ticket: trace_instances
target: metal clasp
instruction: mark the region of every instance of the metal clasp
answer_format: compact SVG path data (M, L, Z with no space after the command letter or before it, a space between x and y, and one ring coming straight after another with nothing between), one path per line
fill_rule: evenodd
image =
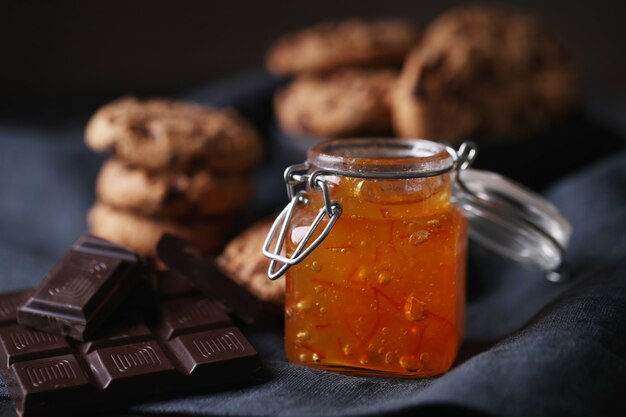
M464 141L459 147L458 151L448 145L446 148L447 152L449 153L452 158L454 162L454 168L457 174L457 181L461 179L459 173L464 170L469 169L478 155L478 147L474 142L470 141Z
M285 181L287 185L287 191L291 201L281 212L272 225L263 245L263 254L271 260L268 270L268 275L271 280L275 280L281 276L292 266L299 263L315 249L317 248L330 232L342 212L342 207L340 203L331 199L328 186L318 173L306 174L308 164L290 166L285 172ZM298 206L308 204L309 200L305 191L295 191L296 187L308 182L311 189L322 190L324 205L319 210L315 218L291 256L287 257L281 255L288 227ZM306 246L325 216L330 219L320 234L310 245ZM272 251L270 247L280 226L276 244ZM277 264L283 264L277 270Z

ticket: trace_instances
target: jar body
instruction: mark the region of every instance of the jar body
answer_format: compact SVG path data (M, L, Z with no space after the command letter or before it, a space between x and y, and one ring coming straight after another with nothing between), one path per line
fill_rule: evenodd
M429 377L449 370L457 354L462 338L464 316L467 231L466 222L460 211L450 203L450 173L433 177L388 180L330 176L323 178L329 187L331 198L342 204L343 212L328 235L304 261L288 270L286 286L285 346L288 359L292 362L319 368L363 375L377 375L411 377ZM308 189L309 202L294 215L288 230L286 248L288 254L293 252L323 203L321 193Z

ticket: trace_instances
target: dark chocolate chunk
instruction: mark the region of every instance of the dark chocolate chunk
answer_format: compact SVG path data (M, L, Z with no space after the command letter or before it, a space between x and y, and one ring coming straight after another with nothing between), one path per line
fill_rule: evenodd
M212 259L202 257L197 249L190 244L172 235L164 234L157 246L157 258L173 271L188 279L193 286L204 294L221 302L227 310L246 323L251 324L261 315L265 308L264 303L253 294L243 287L239 285L223 274Z
M63 354L70 353L70 346L64 337L51 333L47 333L17 325L8 326L0 328L0 360L4 366L10 366L13 362L27 360L36 356L43 352L58 354Z
M230 319L219 304L204 297L200 296L193 296L180 299L175 299L166 301L161 304L161 315L158 323L155 328L156 333L163 339L169 339L182 333L198 330L204 330L209 328L222 327L230 323Z
M132 343L144 341L150 339L152 335L148 327L138 313L125 311L121 312L108 319L106 323L87 341L76 346L81 352L88 353L94 350L118 344L121 340L124 343Z
M6 383L18 415L22 417L45 415L73 415L117 408L144 400L161 400L182 393L194 393L253 382L260 367L258 354L246 339L221 310L221 304L199 296L186 296L155 302L154 310L140 306L133 295L95 334L94 338L83 343L57 335L38 331L18 325L15 320L16 308L5 308L4 316L6 320L0 324L0 372ZM28 296L29 292L0 294L4 306L16 305Z
M190 285L189 281L180 275L171 271L155 259L147 259L146 261L148 274L147 276L150 287L154 292L160 295L183 295L198 292L195 288Z
M219 373L218 366L222 367L235 366L237 361L241 361L242 355L254 349L236 327L205 331L201 333L187 334L176 338L168 343L169 348L177 353L177 358L181 359L181 364L184 371L189 374L194 373L215 372ZM212 378L209 374L203 378ZM209 364L214 364L214 366L205 366Z
M4 325L6 323L10 323L15 321L15 312L17 308L21 305L33 294L33 290L28 290L0 294L0 325Z
M29 299L18 310L17 319L20 324L41 330L69 336L82 341L88 336L114 311L137 283L141 269L137 256L120 246L86 234L78 239L47 275Z
M101 389L132 391L139 390L133 385L167 384L179 375L174 365L156 341L147 341L142 343L127 344L95 350L86 356L87 361L94 372L96 383Z

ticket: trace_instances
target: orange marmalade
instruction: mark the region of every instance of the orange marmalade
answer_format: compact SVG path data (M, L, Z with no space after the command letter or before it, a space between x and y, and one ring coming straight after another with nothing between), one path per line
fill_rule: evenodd
M328 173L320 176L328 187L331 199L342 204L342 213L326 238L304 260L287 271L285 337L286 351L289 361L313 367L362 375L379 375L413 377L428 377L445 372L453 363L462 339L465 300L466 222L459 209L451 204L451 180L449 171L433 176L431 171L453 165L443 145L421 140L359 139L326 142L311 149L308 156L309 171L322 170ZM286 252L293 253L325 201L320 190L306 189L307 202L295 211L287 231ZM384 172L407 173L406 177L382 178L367 174ZM320 231L328 221L327 216L319 226Z

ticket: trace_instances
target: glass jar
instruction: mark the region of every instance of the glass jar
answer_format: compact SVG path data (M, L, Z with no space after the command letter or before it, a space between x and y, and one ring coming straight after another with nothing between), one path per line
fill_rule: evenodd
M525 203L534 198L545 214L547 204L528 192L502 179L486 183L472 176L466 184L459 181L459 171L467 168L476 154L475 147L464 145L459 152L439 143L414 139L346 139L328 141L310 148L306 164L289 168L285 175L291 202L278 217L265 243L264 253L272 259L269 272L271 279L286 273L285 328L285 348L289 361L308 366L354 374L411 377L429 377L445 372L453 364L462 340L464 319L467 230L466 214L478 224L477 237L495 236L494 246L501 244L508 226L520 227L535 246L538 235L554 244L547 249L551 271L556 257L559 263L565 244L536 226L530 227L519 219L528 216L507 198L502 198L502 188L521 190ZM549 222L565 221L553 212L539 217ZM504 244L521 259L515 247L521 243L515 238ZM510 221L505 226L495 220L505 212ZM474 193L467 184L480 188ZM305 189L296 192L300 183ZM276 240L274 251L269 247ZM559 229L567 228L566 221Z

